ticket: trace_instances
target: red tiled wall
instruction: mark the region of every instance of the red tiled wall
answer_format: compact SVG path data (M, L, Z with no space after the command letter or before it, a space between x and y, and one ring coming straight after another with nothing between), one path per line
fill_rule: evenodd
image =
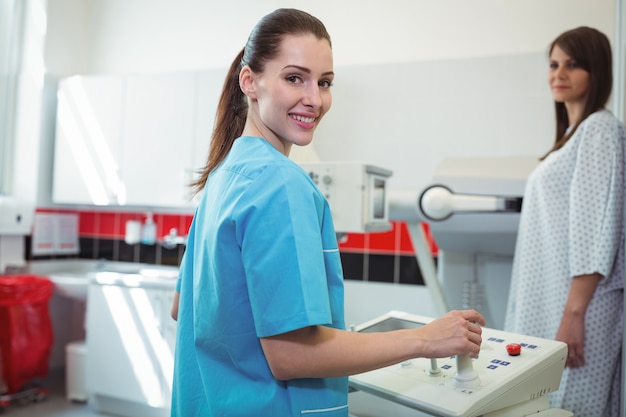
M58 209L45 209L39 208L36 212L57 213L75 213L79 214L79 236L84 237L114 239L124 239L125 231L125 225L128 220L138 220L145 223L146 216L146 212L122 212L86 210ZM191 224L192 214L153 213L153 217L157 227L157 235L159 238L168 234L171 228L176 228L178 231L178 235L186 235Z
M413 245L408 228L405 222L392 222L392 230L386 232L366 233L348 233L345 238L340 241L339 246L341 251L346 252L410 255L414 255L415 251ZM430 229L427 223L422 223L422 227L433 256L438 255L438 248L430 232Z
M392 222L392 229L386 232L366 233L348 233L339 243L340 250L344 252L375 253L384 254L414 255L414 249L406 223L402 222ZM79 213L79 233L81 237L116 239L123 239L126 221L131 220L138 220L143 223L146 218L146 212L129 212L86 210L58 209L46 209L40 208L36 212L59 213ZM176 228L179 235L187 235L192 219L192 214L153 213L153 217L157 227L157 237L166 236L172 228ZM427 223L421 223L433 256L437 256L438 250Z

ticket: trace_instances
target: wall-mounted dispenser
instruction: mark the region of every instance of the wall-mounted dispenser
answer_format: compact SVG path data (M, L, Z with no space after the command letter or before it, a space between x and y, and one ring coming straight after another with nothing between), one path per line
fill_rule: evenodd
M141 243L147 245L154 245L156 242L156 223L154 222L153 213L151 212L147 212L145 222L142 227L141 232Z
M27 235L31 233L35 208L34 205L19 200L14 197L0 195L0 235Z

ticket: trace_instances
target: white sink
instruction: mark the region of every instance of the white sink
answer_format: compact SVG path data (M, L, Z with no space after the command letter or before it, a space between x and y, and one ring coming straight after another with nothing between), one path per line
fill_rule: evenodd
M79 265L74 269L68 266L67 270L59 270L52 272L41 274L48 276L55 286L55 291L60 295L76 300L85 302L87 298L88 286L94 274L98 275L104 273L117 276L136 276L136 281L147 280L159 280L175 281L178 275L178 268L173 266L166 266L147 264L115 262L108 262L104 264Z
M85 302L87 298L87 290L89 282L88 274L84 273L61 272L48 275L48 277L54 284L56 293L66 297Z

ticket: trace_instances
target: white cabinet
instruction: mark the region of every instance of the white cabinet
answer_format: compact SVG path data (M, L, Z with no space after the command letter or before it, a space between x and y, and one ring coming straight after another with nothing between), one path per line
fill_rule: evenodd
M170 316L175 280L167 285L147 287L130 287L119 284L101 284L93 282L89 285L87 309L87 359L86 382L91 404L97 411L124 416L162 417L169 416L174 358L176 323Z
M80 77L74 76L60 81L57 96L58 100L53 171L53 183L52 198L54 202L99 205L118 204L118 199L123 191L123 185L120 178L119 163L121 140L122 114L120 107L123 100L124 81L121 77L106 76Z
M58 92L57 122L53 176L53 202L64 204L119 205L158 207L188 207L196 204L190 200L190 184L205 163L220 94L226 70L221 69L189 72L119 76L77 76L61 80Z
M218 70L210 70L198 71L196 74L196 97L195 120L195 127L193 149L193 158L192 165L199 168L205 165L208 154L211 136L214 126L216 112L221 91L226 73L222 68Z
M124 105L124 120L122 134L121 174L126 188L126 204L141 206L177 207L189 205L189 195L186 185L192 180L188 173L192 163L192 149L194 129L194 110L195 78L193 73L176 73L172 74L138 75L128 77Z
M226 72L227 71L223 69L206 70L195 72L196 86L194 117L194 133L192 147L192 159L191 163L192 169L188 171L190 182L198 178L199 176L198 170L205 166L209 151L210 141L214 126L216 112ZM194 201L198 200L200 196L196 196Z

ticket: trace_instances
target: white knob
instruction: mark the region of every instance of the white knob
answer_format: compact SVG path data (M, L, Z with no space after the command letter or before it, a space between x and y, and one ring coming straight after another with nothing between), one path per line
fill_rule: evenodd
M429 218L435 220L442 220L448 217L452 214L454 207L452 200L452 194L450 190L441 186L434 186L424 191L420 199L420 206L424 214Z
M480 385L480 379L478 373L473 369L472 360L469 356L469 354L465 354L461 355L457 355L456 362L457 360L457 371L454 377L454 385L458 388L478 388Z
M426 189L421 195L418 202L422 212L425 216L432 220L444 220L456 212L494 212L499 210L499 198L495 196L481 195L459 194L454 193L444 186L436 185Z

